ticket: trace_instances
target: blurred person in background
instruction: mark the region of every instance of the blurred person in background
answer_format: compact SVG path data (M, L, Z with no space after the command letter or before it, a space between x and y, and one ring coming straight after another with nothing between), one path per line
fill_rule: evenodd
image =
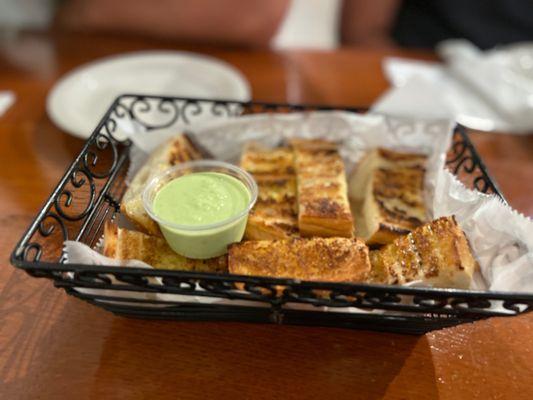
M403 47L432 48L441 41L448 39L467 39L481 49L487 49L495 46L533 40L533 0L378 0L374 1L354 0L345 0L342 15L342 42L347 45L398 45Z
M172 39L183 42L247 47L302 48L335 48L338 43L338 25L341 0L159 0L155 2L148 0L138 0L126 2L118 0L66 0L60 9L57 20L60 28L79 31L100 31L147 35Z
M440 41L452 38L465 38L484 50L496 45L533 40L533 0L277 0L88 0L0 0L0 27L11 29L42 29L54 22L55 27L64 31L101 32L150 36L186 43L239 46L244 47L272 47L276 49L299 48L330 49L339 46L396 46L432 48Z
M189 43L223 45L246 47L266 47L275 33L287 6L289 0L156 0L136 0L132 1L112 0L66 0L60 7L57 18L57 25L63 29L78 31L95 31L149 36Z

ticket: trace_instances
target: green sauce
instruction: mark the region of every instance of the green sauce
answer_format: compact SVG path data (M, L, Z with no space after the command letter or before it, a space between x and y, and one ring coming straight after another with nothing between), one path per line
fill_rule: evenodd
M198 226L212 224L226 220L244 211L249 203L251 195L245 185L237 179L229 175L215 172L200 172L182 176L171 181L161 188L155 197L153 204L154 213L159 217L169 222L181 225Z

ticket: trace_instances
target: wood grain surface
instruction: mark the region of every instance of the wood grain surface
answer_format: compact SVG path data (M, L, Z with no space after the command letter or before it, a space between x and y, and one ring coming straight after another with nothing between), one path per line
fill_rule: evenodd
M204 52L233 63L251 82L254 100L321 103L358 106L369 106L388 86L380 67L383 56L394 55L431 59L433 55L402 51L391 52L368 49L347 49L331 52L275 52L183 47L170 43L115 37L71 35L26 35L0 41L0 90L14 90L17 102L0 120L0 399L201 399L221 398L272 399L344 399L424 399L493 398L528 399L533 397L533 314L510 318L496 318L418 336L413 336L337 329L228 323L200 323L134 320L118 317L66 295L46 280L31 278L9 265L8 257L15 243L83 143L54 127L45 112L45 95L57 79L72 68L102 56L128 51L158 48L184 49ZM473 138L488 166L512 206L529 215L533 215L533 136L475 133Z

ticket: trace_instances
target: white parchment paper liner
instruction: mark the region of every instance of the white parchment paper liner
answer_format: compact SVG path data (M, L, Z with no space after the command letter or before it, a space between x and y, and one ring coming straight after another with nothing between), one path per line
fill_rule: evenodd
M344 112L326 111L319 112L284 114L258 114L191 127L197 141L219 159L237 163L243 145L251 139L274 147L291 137L322 138L337 142L346 165L348 175L366 151L376 146L425 153L429 158L425 181L425 195L431 219L454 214L458 222L467 235L482 271L473 280L471 289L533 292L533 221L519 214L496 197L469 190L444 168L446 153L451 141L453 122L445 120L421 120L392 118L380 115L362 115ZM128 179L140 168L152 150L179 132L171 128L146 133L139 125L131 124L121 126L134 142L131 155ZM211 297L133 292L78 288L84 292L98 294L173 301L258 306L270 306L261 302L229 300ZM79 242L68 241L64 243L69 263L134 266L151 267L135 259L125 262L107 258ZM307 309L318 311L328 311L329 307L317 307L305 304L291 303L286 308ZM336 312L370 312L355 308L331 308ZM421 286L422 282L412 282L408 286Z

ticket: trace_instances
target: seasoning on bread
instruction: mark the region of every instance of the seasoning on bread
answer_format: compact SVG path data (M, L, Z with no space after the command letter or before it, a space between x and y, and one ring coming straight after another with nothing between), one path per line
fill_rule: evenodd
M133 259L142 261L154 268L176 270L210 272L227 272L227 257L223 256L210 259L189 259L176 253L171 249L163 238L149 235L136 231L120 228L115 224L107 222L104 229L104 244L103 251L105 256L116 259L123 260L128 260Z
M294 150L297 181L298 217L298 224L301 237L317 236L322 237L353 237L354 224L348 200L346 178L343 162L334 143L323 140L292 139L291 144Z
M473 274L478 266L471 252L467 238L452 216L450 217L443 217L415 229L410 233L397 239L379 250L370 251L370 258L372 266L371 281L375 283L396 284L402 284L419 280L437 287L449 287L467 289L470 285Z
M350 180L349 189L349 195L353 211L357 218L356 235L364 239L369 246L382 245L389 243L399 236L404 235L426 222L426 209L424 203L424 184L426 156L417 154L397 152L379 148L372 151L360 162Z
M228 260L229 272L235 274L322 281L339 282L362 282L368 279L370 270L370 264L367 246L360 240L353 238L295 238L288 240L262 241L248 241L236 244L230 246Z
M255 143L249 143L246 147L241 158L241 167L253 175L259 189L258 200L249 215L245 234L245 238L249 240L262 240L285 239L298 235L296 192L296 181L294 169L294 158L293 153L290 149L285 147L270 149Z

